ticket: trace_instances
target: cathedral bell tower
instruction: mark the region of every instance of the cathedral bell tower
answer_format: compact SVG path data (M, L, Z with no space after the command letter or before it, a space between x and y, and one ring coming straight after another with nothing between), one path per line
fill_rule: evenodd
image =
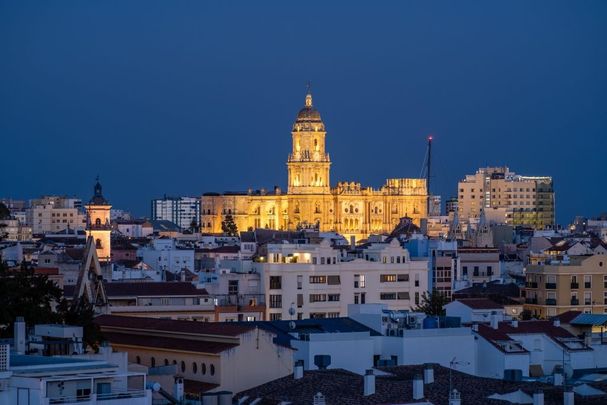
M102 196L102 187L97 176L97 180L94 189L94 195L85 207L87 212L87 219L86 234L87 238L92 237L95 245L97 256L100 262L109 262L111 258L111 235L110 212L111 206L107 200Z
M321 119L320 114L312 105L312 96L308 87L304 106L299 112L292 129L292 151L288 158L288 194L330 194L330 159L325 150L325 139L326 133L324 124Z

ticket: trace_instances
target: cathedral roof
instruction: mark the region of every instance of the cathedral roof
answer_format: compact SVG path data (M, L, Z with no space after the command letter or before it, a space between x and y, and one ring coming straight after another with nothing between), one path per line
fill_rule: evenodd
M321 118L319 111L313 106L312 101L312 96L309 90L306 95L305 102L305 106L298 112L297 117L293 126L293 130L311 130L312 124L321 124L318 126L318 130L324 131L324 125Z

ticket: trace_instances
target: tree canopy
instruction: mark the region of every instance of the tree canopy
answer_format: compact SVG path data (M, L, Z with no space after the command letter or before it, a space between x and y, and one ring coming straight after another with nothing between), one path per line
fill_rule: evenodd
M237 226L234 221L233 217L231 214L227 214L222 222L222 225L221 225L223 233L228 236L238 236L239 234Z
M432 293L425 292L422 294L420 304L413 310L417 312L422 312L430 316L440 316L445 315L444 305L449 303L448 297L444 294L437 290L433 290Z

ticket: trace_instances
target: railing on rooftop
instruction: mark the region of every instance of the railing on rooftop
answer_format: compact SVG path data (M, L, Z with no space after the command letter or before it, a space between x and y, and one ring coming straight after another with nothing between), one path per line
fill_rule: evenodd
M265 305L265 294L225 294L223 295L217 295L213 298L216 300L216 305L221 306L231 306L235 305L240 306L250 306Z

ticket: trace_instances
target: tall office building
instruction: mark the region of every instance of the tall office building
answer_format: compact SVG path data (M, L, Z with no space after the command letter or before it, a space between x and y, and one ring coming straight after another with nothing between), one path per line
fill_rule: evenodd
M183 229L190 229L194 220L199 227L200 223L200 199L193 197L167 197L166 195L160 199L152 199L151 214L152 220L167 220L172 222Z
M460 220L475 222L483 210L487 220L491 222L527 226L537 229L542 229L555 224L555 196L552 178L547 176L539 177L518 175L510 171L508 167L487 167L479 169L474 175L468 175L458 183L458 212Z

